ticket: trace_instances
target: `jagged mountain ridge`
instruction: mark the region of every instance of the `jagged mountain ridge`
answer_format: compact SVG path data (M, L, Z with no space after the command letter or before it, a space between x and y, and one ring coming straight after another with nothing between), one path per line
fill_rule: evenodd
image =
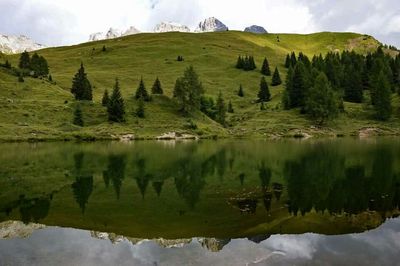
M26 51L25 50L30 52L33 51L41 49L46 48L46 46L35 42L35 41L26 36L22 35L18 36L8 35L4 35L0 34L0 52L7 54L22 53L20 52Z

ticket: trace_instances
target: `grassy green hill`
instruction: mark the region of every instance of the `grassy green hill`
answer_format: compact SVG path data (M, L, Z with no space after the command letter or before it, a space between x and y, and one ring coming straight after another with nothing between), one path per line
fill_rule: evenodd
M150 138L171 131L185 131L203 136L226 136L230 135L243 136L281 136L292 135L302 132L314 135L327 134L354 134L364 127L378 127L386 133L397 133L400 123L398 112L399 98L393 99L396 111L391 121L384 123L372 121L372 111L366 105L345 103L346 112L333 122L322 129L312 128L312 122L295 110L283 111L280 103L284 85L271 87L272 101L268 103L266 111L260 111L258 105L251 102L256 99L261 74L259 72L263 58L267 57L273 70L277 66L284 81L287 72L283 65L286 53L302 51L309 56L330 51L355 50L360 53L365 53L376 49L379 44L373 37L351 33L334 33L326 32L307 35L287 34L272 34L258 35L250 33L230 31L228 32L196 34L181 33L141 34L110 40L87 43L74 46L51 48L39 51L48 61L55 85L43 80L26 78L24 83L18 83L16 77L12 76L4 70L0 70L0 139L10 140L35 139L67 139L84 137L108 138L112 135L131 134L144 138ZM188 119L179 115L175 102L170 99L175 81L189 65L193 65L203 83L207 95L215 97L221 90L226 101L232 100L235 113L228 116L231 126L225 129L199 112L192 119L198 126L197 130L188 129ZM89 78L93 85L94 102L83 105L85 128L80 128L71 124L75 102L70 92L71 81L81 62L84 63ZM116 78L119 78L127 110L127 122L122 124L108 124L106 111L100 104L102 94L107 87L110 91ZM135 118L136 101L132 98L142 76L149 91L157 75L162 83L165 96L154 97L153 101L146 105L146 119ZM258 69L254 71L245 72L234 67L238 54L254 55ZM241 98L236 95L240 83L244 86L245 97ZM13 66L17 65L19 54L8 57ZM177 55L181 55L186 59L182 62L176 61ZM106 52L101 51L104 44L107 48Z

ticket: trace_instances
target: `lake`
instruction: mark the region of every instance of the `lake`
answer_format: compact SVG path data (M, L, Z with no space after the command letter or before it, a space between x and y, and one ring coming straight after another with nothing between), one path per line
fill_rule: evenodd
M244 140L170 141L141 141L128 143L110 142L82 143L24 143L0 144L0 265L244 265L286 264L302 265L319 264L338 265L399 265L397 258L400 254L400 171L400 140L393 138L363 139L346 139L257 141Z

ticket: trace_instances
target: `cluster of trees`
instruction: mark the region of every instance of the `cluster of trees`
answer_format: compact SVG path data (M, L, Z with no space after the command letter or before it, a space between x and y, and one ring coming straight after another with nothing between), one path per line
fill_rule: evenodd
M238 69L242 69L246 71L250 71L256 69L256 65L253 56L247 56L243 57L240 55L239 55L237 60L236 67Z
M26 51L21 54L19 61L19 68L24 71L33 71L33 76L36 77L40 77L47 76L49 73L49 67L46 59L42 56L40 56L36 53L34 53L31 57L27 51Z
M331 52L324 57L322 55L314 56L311 60L301 52L297 57L294 52L286 57L285 66L289 68L286 83L286 89L284 94L283 103L286 109L296 108L300 107L302 111L322 123L327 120L335 117L343 106L343 101L358 103L365 102L364 91L368 90L370 97L369 101L374 107L376 111L376 118L380 120L386 120L390 118L392 110L391 105L391 94L400 88L400 81L399 77L400 69L400 56L393 58L383 52L382 48L378 48L376 52L370 53L365 56L353 52L345 51L340 54Z

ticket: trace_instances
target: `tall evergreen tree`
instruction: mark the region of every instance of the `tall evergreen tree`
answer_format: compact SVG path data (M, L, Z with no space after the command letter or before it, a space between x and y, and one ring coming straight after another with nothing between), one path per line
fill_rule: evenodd
M108 104L110 100L108 91L109 90L105 89L102 99L102 106L107 107Z
M142 118L146 117L145 116L145 107L143 98L139 98L138 101L138 105L136 111L136 113L137 117Z
M136 91L135 98L138 99L142 98L145 101L150 101L150 97L145 87L145 85L143 79L144 78L141 78L140 83Z
M265 79L265 77L262 77L260 83L260 89L258 93L258 101L261 102L266 102L270 101L271 97L269 90L268 85Z
M285 61L285 67L288 68L291 66L291 59L289 54L287 54Z
M216 102L217 113L216 111L216 121L222 125L225 126L226 122L226 108L223 97L221 92L220 91Z
M279 72L278 68L276 67L273 74L272 81L272 86L277 86L281 84L282 84L282 83Z
M161 84L161 83L158 77L157 77L153 85L151 90L152 92L152 94L158 94L162 95L163 94L163 90Z
M300 107L304 106L304 99L306 91L306 75L304 66L302 62L298 62L295 67L293 71L293 75L292 79L291 88L289 92L289 96L290 106L291 108Z
M264 58L263 64L262 65L261 72L263 75L270 76L271 74L271 73L268 60L266 59L268 58Z
M81 67L75 75L73 79L72 84L71 93L74 94L76 100L87 100L91 101L92 99L92 88L90 83L87 77L87 75L84 68L83 63L81 63Z
M238 69L242 69L244 68L244 64L243 59L239 54L236 65L237 70Z
M338 106L338 100L337 96L335 92L331 87L327 78L325 74L322 73L316 78L314 86L309 89L306 96L305 105L305 109L308 115L319 124L321 125L327 120L335 118L338 114L339 109Z
M391 91L390 84L383 70L381 70L378 76L377 81L378 82L374 82L374 86L378 87L374 88L375 94L375 105L376 117L378 120L382 120L384 121L388 120L391 116L392 112L391 99Z
M239 97L244 97L244 93L242 84L240 84L238 94Z
M344 79L343 83L344 89L344 100L349 102L360 103L362 102L363 98L363 90L362 77L360 73L361 72L356 71L353 66L348 66L344 74Z
M295 52L292 52L290 57L291 59L291 66L294 68L296 66L297 62L297 60Z
M176 80L173 94L175 99L177 100L180 107L180 111L184 114L189 114L192 110L196 109L200 109L201 98L204 92L202 84L199 79L197 74L192 66L190 66L184 71L184 75Z
M125 117L125 112L124 101L121 94L120 89L119 82L117 78L116 80L112 94L109 100L107 107L108 116L108 120L111 122L124 122L125 120L124 115Z
M84 124L83 119L82 112L81 108L79 104L77 104L74 111L73 124L78 126L83 127Z
M256 66L255 61L253 56L250 56L249 59L250 70L252 70L256 69Z
M30 56L28 52L27 51L23 51L25 52L21 53L19 61L19 68L22 69L30 69Z
M291 93L292 95L293 85L293 69L291 65L289 67L288 73L286 77L285 88L282 98L282 102L284 106L285 109L287 110L291 108L290 97Z

